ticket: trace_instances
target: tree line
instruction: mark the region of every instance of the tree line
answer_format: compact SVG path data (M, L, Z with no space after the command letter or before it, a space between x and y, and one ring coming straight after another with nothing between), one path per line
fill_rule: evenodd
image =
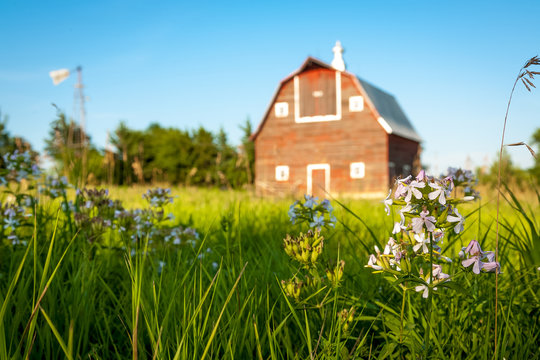
M105 149L99 149L92 143L91 138L76 122L67 119L64 113L60 112L52 123L46 142L45 152L54 160L57 170L68 178L73 183L79 183L82 176L86 183L105 183L113 185L126 185L156 183L167 183L176 185L215 186L227 188L240 188L253 182L254 149L253 144L249 139L252 131L251 123L248 118L241 127L243 134L242 143L237 148L230 144L223 128L216 135L201 126L193 130L183 130L152 123L144 130L130 129L125 122L121 122L109 137L108 144Z
M177 185L212 186L227 188L242 188L252 183L254 178L254 147L249 138L253 129L249 118L240 127L243 133L240 146L231 145L224 130L214 133L201 126L191 130L183 130L171 127L164 127L154 122L143 130L130 129L125 122L121 122L110 135L105 148L98 148L92 141L91 137L77 122L67 118L64 112L58 111L56 118L52 121L45 142L45 153L53 162L53 169L60 175L66 176L71 184L83 185L90 184L129 185L155 183L165 183ZM0 117L0 154L10 153L16 150L22 151L31 150L34 155L38 155L24 139L11 136L7 130L7 117Z

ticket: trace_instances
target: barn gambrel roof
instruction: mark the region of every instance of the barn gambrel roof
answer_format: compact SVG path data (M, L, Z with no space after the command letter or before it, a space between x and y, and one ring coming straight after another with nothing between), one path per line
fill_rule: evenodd
M418 142L421 142L421 138L416 131L400 106L394 96L349 72L345 71L343 73L352 77L360 93L364 96L367 104L376 116L378 121L387 133L392 134ZM265 113L261 122L255 132L252 134L251 139L255 140L265 123L282 86L288 81L305 70L313 68L323 68L335 70L331 65L312 57L308 57L299 68L281 81Z
M419 142L421 142L421 138L417 133L394 96L386 92L364 80L356 77L367 94L369 99L373 104L380 116L384 119L391 129L391 133L409 139Z

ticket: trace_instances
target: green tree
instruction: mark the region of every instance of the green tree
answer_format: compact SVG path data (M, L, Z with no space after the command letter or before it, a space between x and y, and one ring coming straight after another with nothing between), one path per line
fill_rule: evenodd
M7 115L3 115L0 108L0 169L5 167L3 156L8 153L12 153L16 150L22 151L30 151L34 159L37 159L38 153L33 150L29 142L27 142L24 138L20 137L12 137L7 129L7 124L9 119Z
M528 175L526 171L515 165L507 151L503 151L501 171L501 181L507 184L511 184L521 188L528 182ZM500 161L496 160L491 164L486 174L479 174L479 180L483 183L495 188L498 184L499 162Z
M243 126L241 124L240 128L243 132L242 143L240 151L240 155L243 160L243 164L246 174L246 183L253 184L254 180L255 168L255 151L254 142L250 139L253 131L252 125L249 116Z
M168 182L174 184L183 183L191 167L191 154L193 146L191 139L188 132L173 128L164 128L155 123L150 125L143 135L143 147L144 173L145 179L154 182Z
M134 169L133 165L142 162L141 151L143 147L143 132L134 130L128 128L125 122L121 121L111 137L111 144L116 148L115 160L114 179L114 183L121 185L126 184L128 185L132 184L137 177L134 173Z
M214 135L201 126L196 130L192 132L191 137L193 143L193 147L190 156L192 167L186 181L187 184L200 185L207 185L207 186L216 184L217 175L216 172L216 161L218 150L214 140Z
M106 176L106 170L103 166L104 159L102 154L91 142L91 137L76 123L72 119L68 120L64 112L58 110L56 119L52 121L48 136L45 140L45 152L54 160L56 171L67 177L72 184L98 183L104 180ZM86 150L87 164L86 178L83 180L83 154Z

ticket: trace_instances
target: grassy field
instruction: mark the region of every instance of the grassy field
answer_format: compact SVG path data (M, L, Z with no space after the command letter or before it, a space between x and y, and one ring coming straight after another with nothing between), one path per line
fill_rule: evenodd
M539 359L540 329L540 275L539 204L537 195L531 192L515 200L503 201L501 208L500 264L497 329L495 326L495 274L474 275L461 269L458 253L472 239L478 239L483 248L494 249L496 210L493 191L484 191L482 200L464 206L461 212L467 216L465 231L445 238L444 254L454 260L448 273L460 277L460 286L439 289L429 302L413 291L405 294L395 283L365 267L375 244L387 242L396 218L386 215L381 201L339 199L344 206L332 201L337 222L335 228L323 229L324 250L319 261L322 271L339 260L346 261L340 287L323 286L299 300L286 296L280 282L290 278L299 268L283 251L283 240L287 234L296 235L308 228L291 224L287 212L294 199L260 199L247 192L176 188L171 190L175 201L163 208L175 218L160 220L155 228L193 228L199 235L175 244L155 241L149 238L134 242L114 229L96 230L96 223L78 224L68 212L59 211L61 199L52 201L40 195L31 217L20 229L19 243L13 246L5 236L0 249L0 359L36 358L125 359L279 359L374 358L493 359L497 331L497 359ZM120 200L127 209L148 207L142 196L147 188L110 188L110 198Z

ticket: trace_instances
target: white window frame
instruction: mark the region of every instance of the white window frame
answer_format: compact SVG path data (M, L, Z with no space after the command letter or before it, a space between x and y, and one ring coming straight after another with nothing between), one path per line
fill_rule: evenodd
M363 96L353 96L349 97L349 111L352 112L360 112L364 110L364 101Z
M289 114L289 106L288 102L277 102L274 107L275 109L275 116L278 118L284 118L288 116Z
M307 193L312 196L313 194L313 188L312 190L313 185L312 172L314 170L325 170L325 189L324 189L326 193L330 193L330 165L328 164L308 164L307 167Z
M365 163L363 162L354 162L350 164L350 177L353 179L361 179L365 177ZM357 169L361 170L357 173L355 170Z
M300 105L299 82L299 77L297 74L294 78L294 104L295 122L298 123L321 122L326 121L334 121L341 120L342 116L342 107L341 100L342 96L341 91L341 71L335 71L336 95L336 115L328 115L306 116L300 117Z
M289 166L284 165L280 165L275 167L275 177L276 181L288 181L289 179ZM283 177L282 175L283 173Z

